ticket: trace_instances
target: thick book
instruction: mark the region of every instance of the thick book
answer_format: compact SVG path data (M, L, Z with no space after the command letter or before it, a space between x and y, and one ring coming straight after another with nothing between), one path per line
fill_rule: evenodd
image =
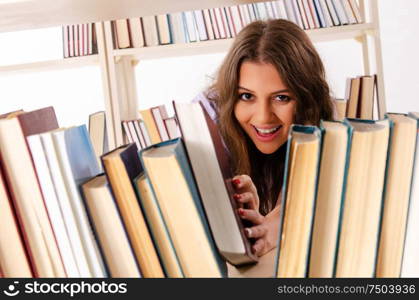
M164 45L172 43L172 40L170 31L169 20L167 15L166 14L156 15L156 21L158 33L159 43L160 45Z
M128 21L125 19L120 19L113 22L114 29L116 36L117 47L120 49L127 48L131 47L130 40L130 36L129 32Z
M100 169L85 125L81 125L58 131L51 133L54 144L55 151L58 159L62 177L71 203L71 207L75 217L76 224L82 239L82 243L85 257L86 257L91 277L106 277L106 271L103 259L98 247L97 242L90 225L83 201L80 185L88 179L100 173Z
M139 48L144 47L144 39L143 28L141 20L141 18L136 17L138 18L132 18L128 19L129 31L131 39L131 44L133 48Z
M390 132L390 123L388 119L379 121L355 119L349 119L345 122L352 127L352 135L344 202L341 220L341 226L338 240L337 259L335 267L335 277L373 277L375 273L380 228L387 157Z
M408 115L417 121L416 138L416 145L413 171L412 175L410 199L408 213L404 248L401 272L401 277L419 277L419 241L418 237L419 219L419 147L419 112L412 112Z
M358 115L357 110L358 112L358 108L360 95L361 77L356 77L358 78L348 78L347 80L347 84L346 91L348 102L347 101L346 117L351 118L356 118Z
M179 138L171 141L160 143L144 150L140 154L144 169L152 187L177 253L184 275L189 278L200 277L226 277L226 265L216 248L205 214L183 143Z
M284 177L284 183L282 193L279 230L278 251L276 262L276 276L280 278L297 277L306 277L308 272L308 264L310 253L310 249L315 206L316 200L316 191L321 144L321 132L316 126L311 126L293 125L290 130L287 147Z
M334 119L338 121L342 121L344 120L346 116L347 106L347 99L332 99L332 102L334 106Z
M199 191L217 247L226 260L234 265L239 265L257 261L257 257L251 252L251 244L244 232L244 227L241 219L238 215L236 202L233 197L234 189L231 182L232 174L228 160L228 155L216 126L199 103L180 103L174 102L174 107L181 132L192 167Z
M3 277L12 278L18 277L20 278L27 277L32 277L32 272L26 252L14 214L6 184L1 168L1 156L0 159L0 264Z
M109 183L123 220L143 277L164 277L164 273L159 258L136 195L134 187L134 179L142 172L142 168L138 154L136 145L134 143L122 146L102 156L102 163Z
M160 208L148 179L144 172L140 173L134 180L134 185L136 189L140 203L152 235L161 261L167 277L172 278L180 278L184 277L177 253L172 241Z
M309 277L316 277L329 278L333 277L333 273L335 261L336 248L342 204L343 205L345 185L347 172L347 165L350 146L351 129L346 123L342 122L322 121L320 127L322 134L322 143L321 158L317 191L316 207L313 227L312 240L312 244L310 252Z
M168 139L166 128L164 126L163 119L168 117L166 113L161 111L159 107L154 107L148 109L140 110L141 115L144 123L145 124L152 144L155 144Z
M389 146L388 169L388 174L386 178L385 189L384 204L377 264L376 277L400 277L406 229L406 224L409 206L412 174L416 147L417 129L417 122L415 119L403 114L387 113L386 116L392 123L391 130L391 138Z
M374 97L375 80L375 76L362 76L361 79L360 92L358 108L358 117L362 119L373 119Z
M145 17L141 17L143 28L144 36L145 46L158 46L159 44L159 39L157 26L157 22L155 16L143 16Z
M30 112L13 114L0 120L0 150L7 183L16 213L34 272L34 277L65 277L66 275L59 251L47 212L40 187L26 139L27 136L44 132L56 129L58 125L53 107L48 107Z
M110 190L109 184L104 173L90 179L82 185L82 189L84 196L86 207L92 224L95 230L109 270L111 278L141 277L141 273L137 263L127 235L119 212Z

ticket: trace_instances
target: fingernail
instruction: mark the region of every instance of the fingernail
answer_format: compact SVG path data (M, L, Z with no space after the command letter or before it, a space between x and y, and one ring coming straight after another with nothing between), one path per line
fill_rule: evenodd
M247 228L245 228L245 233L248 238L252 237L251 236L251 229Z
M233 184L238 185L240 184L240 180L239 179L235 179L231 182L233 182Z
M238 212L241 216L244 216L244 210L241 208L240 209L239 207Z
M237 200L241 199L241 195L239 194L234 194L233 197L236 201Z

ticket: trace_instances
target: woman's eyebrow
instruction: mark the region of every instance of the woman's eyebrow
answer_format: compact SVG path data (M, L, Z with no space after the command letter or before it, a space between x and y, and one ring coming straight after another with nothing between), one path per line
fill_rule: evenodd
M284 93L290 93L290 90L288 89L283 89L275 91L269 94L273 95L271 94ZM254 92L251 90L240 86L237 88L251 92Z

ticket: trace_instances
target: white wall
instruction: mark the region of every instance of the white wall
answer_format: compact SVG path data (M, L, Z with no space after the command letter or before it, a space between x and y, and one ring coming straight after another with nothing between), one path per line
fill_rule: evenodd
M416 72L419 68L419 0L378 0L380 20L386 98L388 111L397 112L419 111L419 102L415 99L419 92L419 77ZM191 57L152 60L140 62L136 71L139 97L139 107L143 108L155 105L155 103L165 103L171 109L170 102L175 99L181 101L188 101L207 86L209 82L208 77L212 76L223 58L225 54L214 54ZM363 68L361 47L359 43L349 40L335 42L317 43L316 46L323 59L327 72L328 80L335 96L340 98L344 97L346 78L363 74Z

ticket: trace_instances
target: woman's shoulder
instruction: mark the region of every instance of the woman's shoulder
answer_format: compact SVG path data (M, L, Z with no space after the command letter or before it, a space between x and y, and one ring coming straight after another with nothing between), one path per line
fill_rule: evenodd
M205 91L201 92L192 99L192 103L199 102L203 105L203 106L211 118L212 120L217 121L218 117L218 111L217 107L215 103L212 99L213 92L212 92Z

